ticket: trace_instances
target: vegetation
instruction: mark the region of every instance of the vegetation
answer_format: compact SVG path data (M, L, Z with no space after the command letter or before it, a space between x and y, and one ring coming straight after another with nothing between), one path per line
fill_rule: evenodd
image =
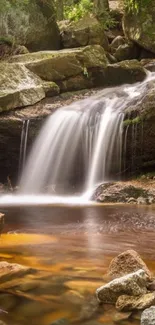
M152 0L124 0L125 6L127 11L137 13L145 7L150 5L150 4Z

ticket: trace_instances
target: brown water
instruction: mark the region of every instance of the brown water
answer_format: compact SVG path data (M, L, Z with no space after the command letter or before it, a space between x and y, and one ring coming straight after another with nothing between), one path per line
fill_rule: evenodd
M48 325L55 324L59 325L76 324L97 325L101 324L112 325L117 315L114 308L109 305L98 307L94 295L96 288L108 281L106 273L111 258L126 249L135 249L140 253L152 271L155 272L155 209L151 207L125 206L101 206L96 205L88 207L65 207L23 208L5 209L6 217L5 229L0 241L1 248L0 253L0 261L5 261L18 263L35 268L37 272L10 281L0 286L0 307L9 313L1 313L0 318L10 325L28 324L37 325ZM123 322L123 324L140 324L140 321L132 318L128 321Z

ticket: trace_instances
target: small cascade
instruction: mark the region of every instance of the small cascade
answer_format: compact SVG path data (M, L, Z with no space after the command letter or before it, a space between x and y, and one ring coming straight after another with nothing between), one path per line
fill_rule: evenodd
M30 120L24 120L22 126L21 138L20 147L19 165L19 176L23 170L24 169L26 160L27 146L28 133Z
M122 169L126 168L121 156L125 157L122 147L126 152L126 147L128 132L128 126L125 133L125 143L122 139L124 112L142 98L144 92L147 88L148 83L155 78L151 73L143 83L138 83L134 85L127 85L105 89L99 92L94 96L77 102L65 107L59 109L48 118L40 132L34 144L21 178L19 186L21 194L42 194L47 193L57 195L68 195L68 191L69 187L74 187L73 193L76 193L76 187L80 182L80 193L87 193L94 188L99 183L113 179L120 175ZM26 152L27 138L29 122L25 121L23 128L21 137L20 166L24 166L25 162ZM133 141L137 136L137 130L133 124L132 135Z

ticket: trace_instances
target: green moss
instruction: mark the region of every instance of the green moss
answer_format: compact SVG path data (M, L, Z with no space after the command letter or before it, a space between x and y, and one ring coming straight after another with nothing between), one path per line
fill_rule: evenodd
M126 193L129 197L133 197L133 198L137 199L137 198L142 196L143 197L147 197L148 195L147 196L147 191L142 189L142 188L135 187L131 185L132 186L127 186L129 187L125 188L121 191L120 192Z
M142 122L143 118L140 116L135 117L137 118L132 119L128 119L124 120L123 124L124 126L125 127L129 125L141 124L140 123Z

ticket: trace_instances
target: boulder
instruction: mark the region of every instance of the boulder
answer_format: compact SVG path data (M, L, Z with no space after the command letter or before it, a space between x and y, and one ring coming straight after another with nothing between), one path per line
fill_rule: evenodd
M135 272L116 279L101 287L97 289L96 293L97 297L97 298L100 302L105 303L113 304L117 302L118 297L125 294L133 296L137 296L145 294L147 292L147 288L149 281L148 275L143 270L139 270Z
M64 50L60 51L42 52L28 54L12 58L11 61L23 62L25 66L44 80L49 81L55 81L55 82L67 79L81 74L88 78L89 78L89 73L92 68L96 69L99 68L106 68L108 61L105 54L104 50L101 46L97 45L93 45L91 46L87 46L83 48Z
M60 36L58 27L56 23L55 17L54 6L53 1L49 0L43 0L45 1L38 0L18 1L6 0L5 4L3 7L0 18L1 18L0 33L1 37L11 39L17 44L26 46L30 51L48 50L53 49L55 50L60 48Z
M143 269L147 275L151 278L151 274L149 270L144 262L136 251L132 250L128 250L120 254L112 260L109 266L109 270L108 271L109 275L113 277L114 278L122 276L132 272L134 272L140 269Z
M132 42L128 43L127 43L119 46L116 50L114 55L118 62L119 61L130 60L134 59L138 59L139 57L140 52L138 46Z
M72 48L96 44L101 45L106 50L108 50L109 46L108 39L106 35L104 30L104 26L94 17L86 16L81 19L77 22L61 22L59 25L61 33L61 37L63 46L65 48Z
M155 26L155 4L154 0L149 0L149 3L143 1L142 10L141 9L137 11L133 9L129 10L126 7L126 9L123 21L123 27L125 35L131 40L135 42L145 49L146 49L154 53L155 53L155 32L154 34Z
M32 72L27 69L24 65L16 63L12 64L5 62L1 62L0 65L0 112L9 110L15 108L25 106L32 105L39 101L45 97L45 93L43 88L41 79Z
M139 61L135 60L128 60L113 64L108 64L106 68L107 69L102 69L99 71L94 72L94 79L96 76L96 85L110 86L114 86L123 84L128 83L134 83L139 81L143 81L146 77L146 72L144 68L142 66Z
M111 43L110 48L111 48L111 52L114 53L115 53L116 49L120 46L125 44L126 42L125 38L124 37L119 35L120 36L115 37Z
M155 304L155 293L148 293L138 297L126 295L123 295L119 297L116 303L116 309L119 311L123 311L123 312L127 311L138 310L142 310L151 306Z
M144 310L141 317L141 325L155 325L155 307L153 306L149 308Z

